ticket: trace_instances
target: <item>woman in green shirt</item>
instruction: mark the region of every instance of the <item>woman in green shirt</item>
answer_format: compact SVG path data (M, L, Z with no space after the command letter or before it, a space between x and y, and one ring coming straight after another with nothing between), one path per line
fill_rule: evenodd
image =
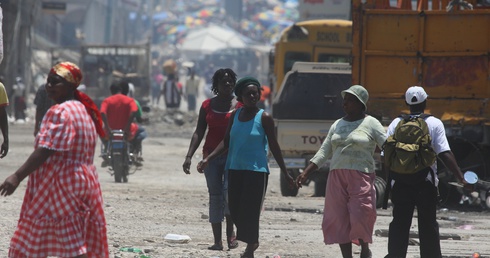
M296 179L297 186L301 187L311 172L316 170L330 159L330 170L326 188L324 214L322 226L325 244L339 244L343 258L352 258L352 242L361 246L361 258L373 257L368 245L372 242L372 236L376 215L376 195L374 186L375 172L373 155L377 144L381 148L386 138L384 128L379 121L371 116L364 114L367 108L368 94L367 90L359 85L355 85L341 92L343 99L343 108L346 115L337 121L331 126L324 142L305 170Z

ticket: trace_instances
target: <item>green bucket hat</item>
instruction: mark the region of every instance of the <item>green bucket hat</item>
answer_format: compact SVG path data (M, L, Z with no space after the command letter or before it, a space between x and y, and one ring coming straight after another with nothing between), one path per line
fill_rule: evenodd
M353 95L364 105L365 109L366 112L367 108L367 103L369 96L368 92L363 86L359 85L354 85L350 87L350 88L343 91L341 93L342 98L344 98L345 94L348 93Z

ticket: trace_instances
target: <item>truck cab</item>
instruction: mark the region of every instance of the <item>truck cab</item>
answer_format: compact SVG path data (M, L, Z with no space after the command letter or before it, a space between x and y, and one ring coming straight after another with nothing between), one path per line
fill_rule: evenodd
M343 116L341 91L351 86L351 66L346 63L330 63L296 62L290 71L286 74L279 91L275 96L272 103L272 115L275 121L277 138L288 170L295 178L308 164L310 160L320 147L334 121ZM328 165L310 177L310 181L315 181L315 196L324 196ZM281 192L283 196L296 196L299 189L290 189L284 177L281 174Z

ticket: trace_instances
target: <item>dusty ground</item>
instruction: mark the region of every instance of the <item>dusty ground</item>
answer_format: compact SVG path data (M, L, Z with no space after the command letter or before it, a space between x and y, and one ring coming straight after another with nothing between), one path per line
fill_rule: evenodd
M120 257L238 257L245 247L245 243L240 243L240 248L228 251L210 251L206 249L212 242L212 235L210 226L207 220L208 206L208 196L204 177L195 170L195 166L200 159L197 155L193 160L193 169L190 175L185 175L182 171L181 166L189 144L189 138L195 126L194 122L189 116L183 116L184 125L180 126L170 123L171 119L165 119L162 112L157 113L155 109L152 114L153 124L146 126L150 136L144 142L144 156L145 160L143 168L129 177L129 182L124 184L116 184L106 169L98 167L105 205L111 258ZM334 245L325 246L322 242L321 224L323 207L323 197L309 197L313 192L313 185L301 189L297 197L282 197L279 188L279 171L273 168L261 218L260 245L255 257L272 257L275 253L283 257L340 257L338 246ZM486 256L490 256L490 224L487 220L487 212L460 212L459 211L441 211L440 216L441 233L461 236L461 240L450 239L442 240L443 254L448 257L469 257L476 250ZM11 142L11 150L8 156L1 161L0 181L2 181L23 163L32 150L32 123L12 124L10 128ZM15 228L27 182L23 182L19 188L11 197L0 197L0 257L7 257L9 240ZM372 247L373 257L380 258L386 255L387 237L375 235ZM375 230L387 230L391 218L389 210L379 210ZM188 235L192 239L187 243L171 243L163 239L166 234ZM144 255L119 250L124 247L132 247L144 250ZM409 246L409 257L418 257L418 246ZM95 163L99 165L101 161L98 156ZM356 253L359 258L358 248L354 247ZM417 224L414 219L414 231Z

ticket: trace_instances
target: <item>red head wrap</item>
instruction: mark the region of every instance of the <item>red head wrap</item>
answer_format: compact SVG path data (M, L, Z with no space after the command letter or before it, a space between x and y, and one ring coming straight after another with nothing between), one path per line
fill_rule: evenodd
M59 76L63 78L68 82L73 84L77 87L79 86L83 77L80 68L76 65L70 62L60 62L53 67L49 72ZM91 117L95 125L97 133L103 138L105 137L105 132L102 125L103 124L102 120L101 115L97 107L91 98L87 95L77 90L75 90L74 96L76 100L80 101L85 107L88 113Z
M76 65L70 62L60 62L53 67L50 72L58 75L63 78L70 83L74 84L77 88L79 86L82 79L82 74L80 68Z

